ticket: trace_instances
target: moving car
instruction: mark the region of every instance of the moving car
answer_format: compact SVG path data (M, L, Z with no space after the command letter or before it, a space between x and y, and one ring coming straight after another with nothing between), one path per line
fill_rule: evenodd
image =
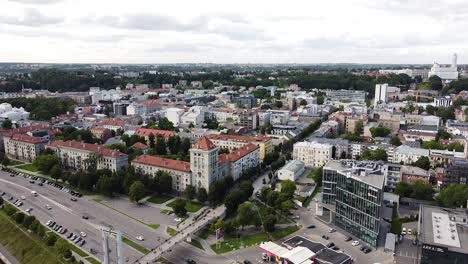
M51 210L52 208L50 205L46 204L45 207L47 210Z
M330 239L329 238L328 236L324 235L322 235L322 238L326 240Z
M89 220L89 216L87 215L83 215L82 218L87 220L88 218Z
M336 229L331 228L327 231L330 233L336 232Z
M268 260L268 255L266 253L262 253L262 258L264 261Z
M406 229L404 226L401 234L403 235L406 235Z
M76 202L78 200L74 197L70 198L70 200Z
M144 237L140 235L141 236L137 236L136 239L140 241L144 241Z
M197 264L195 263L197 262L192 259L188 258L187 260L186 258L186 263L191 264Z
M34 196L38 196L38 193L35 191L31 191L31 194Z
M311 229L312 229L316 227L316 226L312 224L313 225L310 225L306 228Z

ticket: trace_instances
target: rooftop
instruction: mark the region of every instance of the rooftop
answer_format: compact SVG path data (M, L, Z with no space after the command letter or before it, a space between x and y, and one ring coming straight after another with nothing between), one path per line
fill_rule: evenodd
M416 148L410 147L406 145L402 145L396 148L395 149L395 153L412 155L427 156L429 156L429 150L420 148Z
M214 140L228 140L232 141L249 142L267 142L273 139L271 137L261 136L244 136L236 135L216 134L212 134L207 136L209 139Z
M95 152L103 156L108 157L122 157L127 156L127 155L116 150L107 149L101 145L93 144L86 143L72 140L73 141L55 141L51 142L48 146L50 147L59 148L69 148L82 150L91 152Z
M459 253L468 254L468 212L464 209L451 209L426 205L421 205L421 215L422 219L420 219L421 225L419 237L422 243L446 247L450 251L461 252Z
M429 177L430 175L428 171L418 167L414 166L401 166L401 173L404 174L416 175L420 176Z
M242 158L243 157L259 148L258 146L251 143L248 144L243 146L236 150L231 151L229 154L222 154L218 156L220 156L220 160L229 160L230 162L234 162Z
M283 242L284 245L292 247L303 247L307 248L311 251L316 254L316 258L318 261L318 263L324 263L339 264L344 263L352 258L348 254L342 253L336 251L328 248L321 243L315 242L301 236L295 236Z
M174 132L173 131L165 130L152 129L144 128L139 128L135 131L135 135L142 136L148 136L152 133L155 137L159 135L163 136L164 138L168 138L174 134Z
M37 137L30 136L26 134L14 134L11 136L11 140L14 140L22 142L35 144L38 143L43 143L49 141L46 139L44 139Z
M146 144L139 142L137 142L130 147L140 149L144 150L149 148Z
M286 170L294 172L296 172L304 168L305 165L304 162L296 160L292 160L290 161L279 170Z
M201 137L196 143L194 143L192 147L198 149L205 150L203 151L208 151L217 147L205 136Z
M341 174L346 176L373 186L382 190L385 179L385 172L386 168L384 168L385 163L382 161L367 161L345 160L330 160L324 167L324 169L333 170L338 172Z
M311 142L298 142L294 144L294 147L299 147L314 148L318 148L325 149L332 148L332 145L331 145L327 143L320 143L313 141Z
M141 155L132 161L132 163L137 163L158 167L169 169L186 172L190 172L190 162L181 161L169 159L162 158L148 155Z

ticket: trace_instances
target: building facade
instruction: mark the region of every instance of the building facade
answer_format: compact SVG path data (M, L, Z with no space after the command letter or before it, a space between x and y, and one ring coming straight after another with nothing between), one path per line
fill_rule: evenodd
M14 134L9 136L4 135L4 144L5 154L9 157L14 159L28 162L32 162L35 158L37 156L44 150L46 145L48 144L48 140L37 137L35 137L25 134Z
M250 143L259 146L260 159L263 160L265 156L265 154L273 152L274 147L273 145L273 141L271 137L261 136L240 136L236 135L216 134L207 135L208 139L212 142L217 146L221 148L226 148L230 151L238 149Z
M333 150L333 146L327 143L307 142L299 142L294 144L293 149L293 159L298 160L304 162L305 166L312 167L316 168L325 165L328 161L332 159Z

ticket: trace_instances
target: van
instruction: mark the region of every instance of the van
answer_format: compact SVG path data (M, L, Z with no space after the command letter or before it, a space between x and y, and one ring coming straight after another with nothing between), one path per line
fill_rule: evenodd
M34 196L38 196L37 192L35 191L31 191L31 194Z

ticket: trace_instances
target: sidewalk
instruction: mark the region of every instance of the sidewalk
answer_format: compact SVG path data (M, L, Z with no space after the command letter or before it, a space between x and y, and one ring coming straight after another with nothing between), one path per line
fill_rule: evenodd
M0 260L6 263L7 264L20 264L20 262L13 256L1 245L0 246Z

